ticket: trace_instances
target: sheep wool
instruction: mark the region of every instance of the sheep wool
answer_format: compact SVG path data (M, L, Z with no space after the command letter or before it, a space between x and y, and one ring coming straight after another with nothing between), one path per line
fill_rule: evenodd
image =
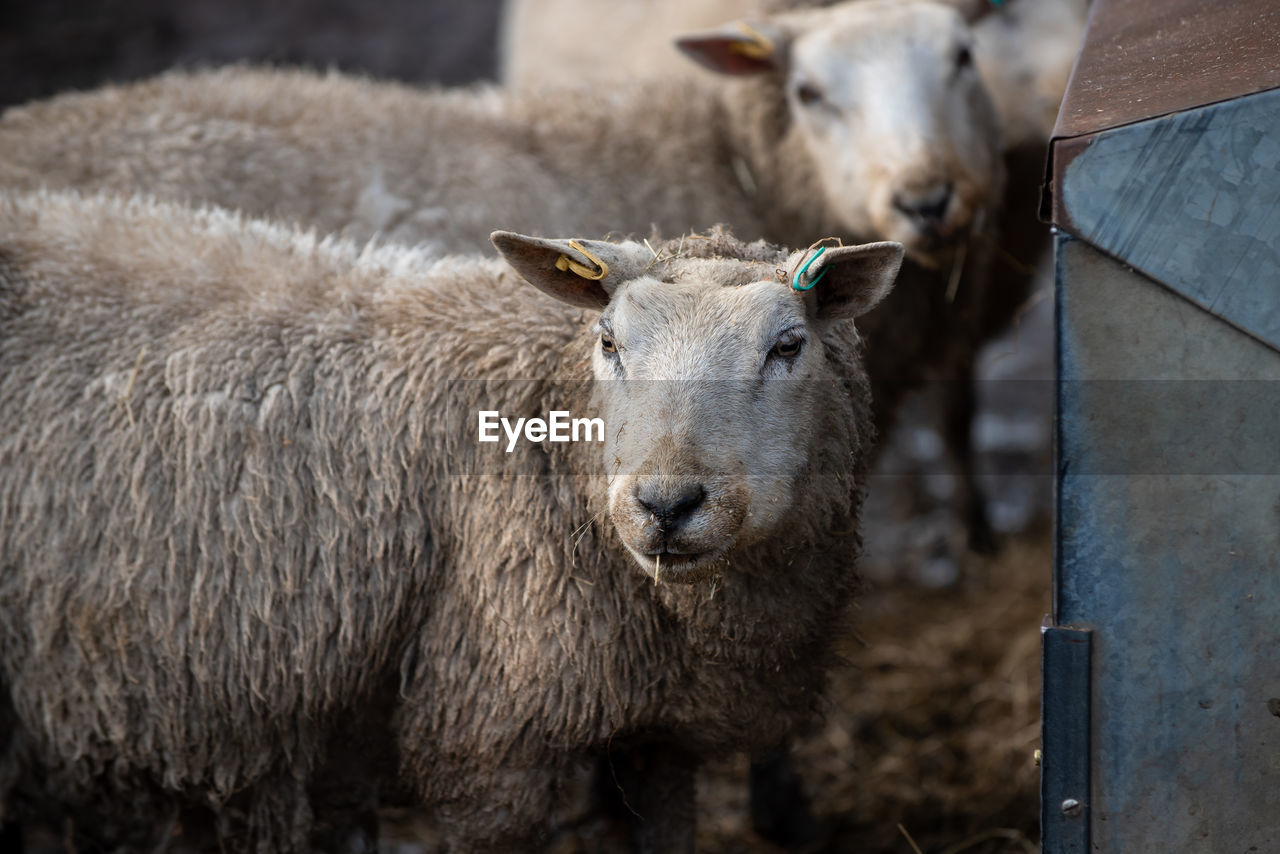
M369 829L376 806L414 802L434 811L454 850L521 847L542 832L564 782L599 757L637 750L653 773L649 788L628 793L654 820L653 851L692 846L692 767L702 755L775 744L813 719L840 614L854 589L860 505L873 428L855 324L839 318L863 311L889 289L902 249L885 243L845 251L810 297L776 280L805 257L713 232L656 245L556 242L505 235L503 259L429 256L419 249L358 245L212 208L197 210L141 198L0 193L0 724L0 819L73 819L78 844L152 849L167 834L209 832L227 851L335 850ZM821 383L821 396L785 398L786 418L770 416L770 395L806 395L804 382L754 385L744 399L784 442L768 450L771 475L751 481L780 505L750 503L740 538L702 574L651 574L617 507L635 496L612 489L599 443L531 444L515 454L518 477L492 468L503 450L474 441L476 409L522 414L590 410L610 363L597 323L610 317L629 372L654 341L732 350L753 334L769 349L775 314L809 337L750 369ZM671 312L698 298L728 307L694 331L644 315L644 306L668 299ZM644 410L610 433L609 454L624 458L658 418ZM595 284L556 269L556 256L606 261L613 272ZM720 444L754 429L744 417L706 426ZM706 474L707 515L733 508ZM697 449L650 457L668 474ZM519 280L559 294L557 302Z

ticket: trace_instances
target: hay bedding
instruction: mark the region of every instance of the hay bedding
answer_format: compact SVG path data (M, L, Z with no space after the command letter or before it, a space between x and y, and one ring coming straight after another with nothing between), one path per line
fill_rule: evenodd
M899 829L900 823L924 854L1008 854L1038 851L1038 772L1031 757L1039 744L1039 627L1048 607L1050 550L1047 532L1013 542L996 562L973 574L959 589L929 590L908 584L881 585L860 597L852 633L840 645L849 665L832 674L827 716L817 732L797 746L795 762L806 783L824 832L813 852L913 852L912 845ZM699 852L774 852L778 849L752 836L746 826L745 760L711 767L701 781Z

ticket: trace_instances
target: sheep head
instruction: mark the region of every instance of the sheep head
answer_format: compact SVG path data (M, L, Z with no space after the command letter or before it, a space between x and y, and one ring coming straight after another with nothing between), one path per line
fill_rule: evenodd
M734 258L684 250L700 238L665 244L655 252L642 244L548 240L497 231L492 241L518 273L532 285L563 302L600 311L591 345L595 403L606 424L603 460L609 517L624 545L646 573L671 582L693 582L710 576L722 558L785 527L789 507L811 470L819 414L842 377L833 372L825 338L835 325L870 310L890 291L903 257L902 246L887 242L786 254L758 242Z
M814 167L826 209L852 234L902 242L912 257L926 264L938 264L983 221L1003 190L1000 125L992 100L974 65L971 21L983 4L958 0L858 0L737 22L718 31L686 36L676 41L682 51L706 67L727 75L773 75L781 99L776 113Z

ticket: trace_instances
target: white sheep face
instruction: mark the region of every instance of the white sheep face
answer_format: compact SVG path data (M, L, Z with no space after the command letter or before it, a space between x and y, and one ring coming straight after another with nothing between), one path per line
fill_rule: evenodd
M779 282L770 270L745 271L746 283L722 285L724 276L707 277L689 269L669 283L641 277L621 287L600 319L601 341L593 357L597 392L607 429L605 453L609 514L625 545L646 570L676 578L709 566L731 549L769 534L790 506L794 482L807 463L812 411L823 385L821 345L800 295Z
M910 255L927 263L940 261L950 249L981 224L1003 188L999 116L973 63L971 28L955 6L929 0L858 0L829 7L739 23L721 32L681 39L680 47L707 66L732 74L763 73L779 75L795 140L814 166L828 211L851 233L904 243Z
M830 324L867 311L889 291L902 256L900 245L884 244L827 250L802 278L808 283L827 270L812 291L796 291L776 271L798 269L805 252L767 262L719 258L671 258L660 262L642 245L581 242L588 268L603 260L611 272L584 290L582 278L554 266L559 257L582 258L568 243L504 235L494 242L527 281L565 302L602 308L591 347L597 409L607 428L603 456L609 518L627 549L646 572L663 580L689 582L708 577L734 551L771 534L785 518L798 480L808 470L818 412L836 381L824 356L823 334Z

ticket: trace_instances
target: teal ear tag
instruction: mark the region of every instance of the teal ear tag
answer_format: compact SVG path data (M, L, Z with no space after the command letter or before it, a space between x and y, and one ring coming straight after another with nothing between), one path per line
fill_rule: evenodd
M803 275L807 272L810 267L825 251L826 247L819 247L813 256L807 260L805 264L795 273L792 279L791 285L794 290L801 291L806 291L812 289L825 275L828 269L824 269L806 286L801 286L800 281Z

